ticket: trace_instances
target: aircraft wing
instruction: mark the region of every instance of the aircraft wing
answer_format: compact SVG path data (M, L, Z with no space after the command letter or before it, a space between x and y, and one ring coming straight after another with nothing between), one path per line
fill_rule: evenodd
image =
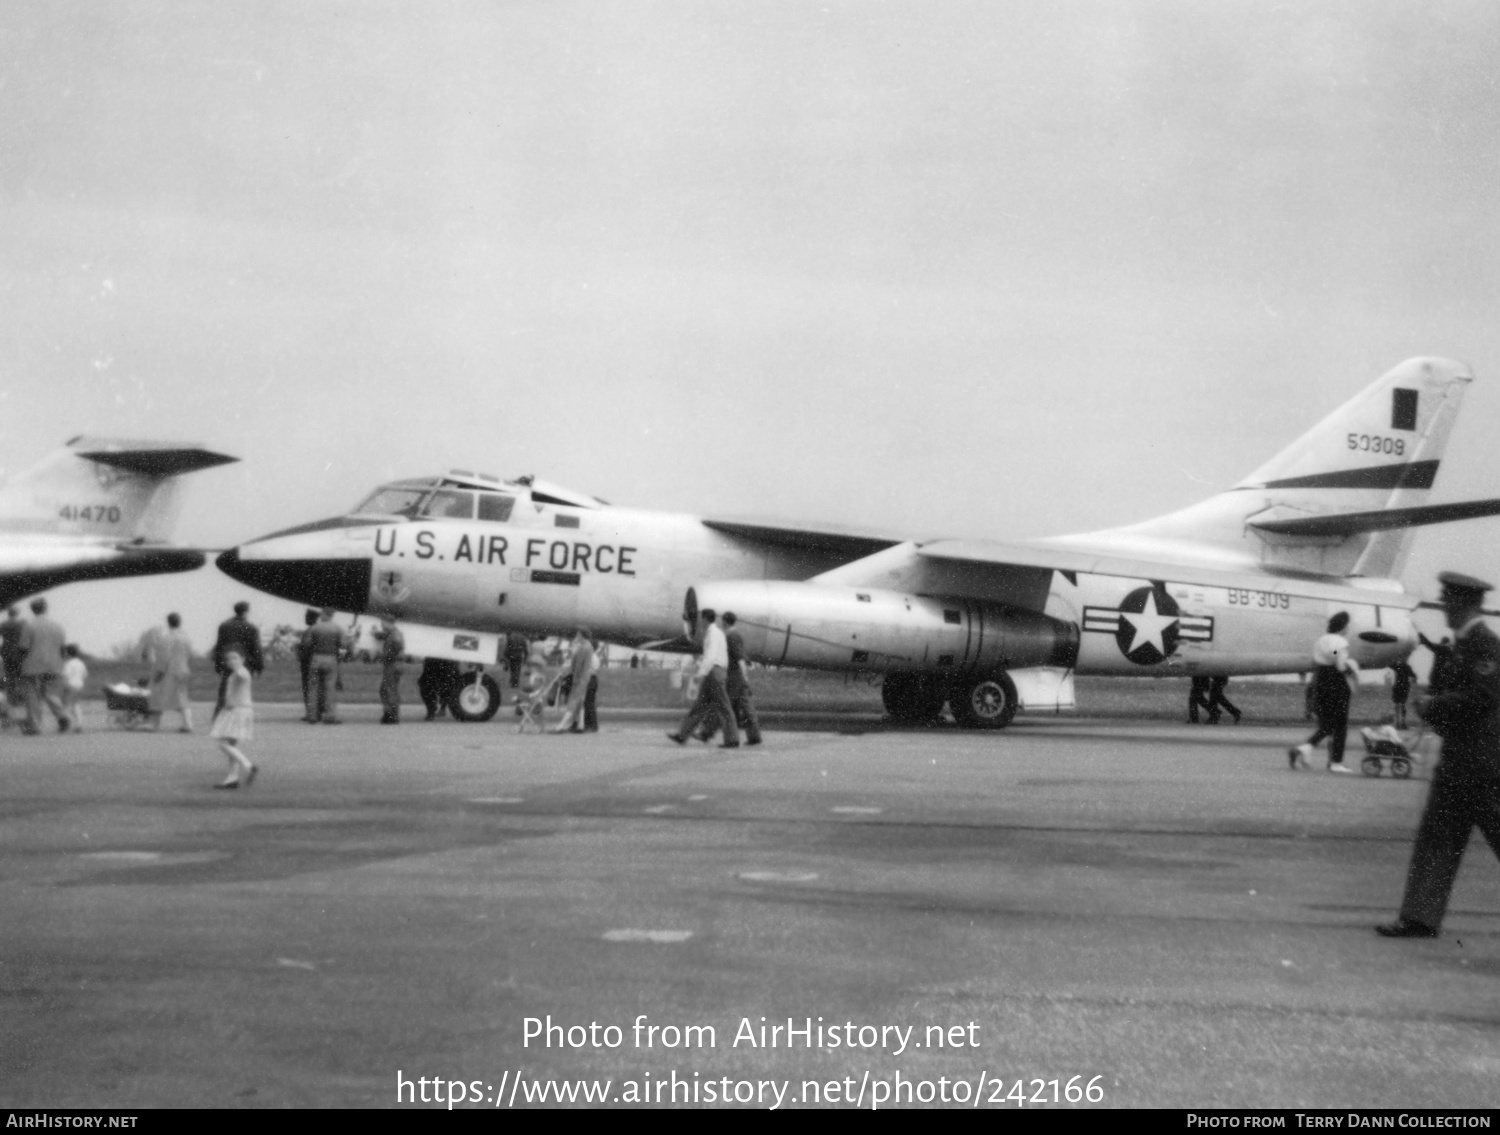
M983 582L984 576L991 573L1009 579L1039 571L1057 572L1069 576L1092 574L1177 582L1205 586L1273 591L1281 578L1297 578L1300 594L1316 595L1321 581L1302 576L1228 570L1143 559L1081 549L1058 548L983 540L948 539L918 545L915 554L924 559L962 565L977 585ZM1327 578L1328 598L1339 599L1347 596L1347 585ZM1018 605L1034 606L1022 601Z
M828 528L813 529L775 522L745 522L729 520L703 519L705 527L742 539L773 547L835 556L850 561L863 558L902 542L904 538Z
M201 550L157 545L58 545L52 547L0 546L0 607L57 586L79 582L191 571L204 565L206 558Z

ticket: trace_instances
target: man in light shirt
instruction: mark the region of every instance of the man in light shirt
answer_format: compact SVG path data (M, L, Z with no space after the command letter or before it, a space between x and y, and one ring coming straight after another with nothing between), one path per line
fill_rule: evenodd
M47 601L38 597L30 603L34 618L24 626L19 642L25 653L21 671L26 693L27 719L23 732L34 735L40 732L44 703L58 721L58 732L67 732L72 722L52 688L63 668L63 649L66 644L66 636L61 626L47 616Z
M716 611L704 608L700 616L703 628L701 644L702 650L697 672L699 688L696 700L676 732L667 733L668 737L682 746L694 729L711 714L716 713L723 727L725 739L720 748L737 748L740 744L734 713L726 688L729 659L726 638L716 622Z
M193 723L189 699L192 647L189 638L181 628L180 614L168 613L165 629L159 626L146 633L143 646L143 656L152 673L152 710L155 728L159 729L164 712L170 709L178 712L181 717L180 732L193 733Z

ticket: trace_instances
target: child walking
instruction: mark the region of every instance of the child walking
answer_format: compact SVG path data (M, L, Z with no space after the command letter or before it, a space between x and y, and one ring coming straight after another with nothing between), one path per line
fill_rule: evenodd
M65 661L62 668L62 703L75 731L82 731L83 726L80 701L88 673L87 667L81 657L79 647L75 644L67 644L64 649Z
M253 738L253 712L251 698L251 676L240 653L230 649L223 656L223 664L228 672L225 705L215 718L209 736L218 740L220 748L230 762L230 771L227 779L214 786L219 789L236 789L242 785L248 788L252 784L258 770L238 746Z

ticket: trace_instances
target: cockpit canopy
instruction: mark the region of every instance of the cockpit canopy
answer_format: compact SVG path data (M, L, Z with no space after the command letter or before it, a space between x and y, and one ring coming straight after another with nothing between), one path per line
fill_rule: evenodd
M475 474L466 470L451 470L447 475L398 481L382 486L353 510L354 515L400 516L412 519L476 519L501 522L508 521L517 500L526 495L535 503L592 509L603 507L608 502L527 476L506 482L487 474Z

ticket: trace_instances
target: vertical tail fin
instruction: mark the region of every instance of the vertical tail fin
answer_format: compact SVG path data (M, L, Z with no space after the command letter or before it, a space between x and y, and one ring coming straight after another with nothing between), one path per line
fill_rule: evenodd
M156 542L168 540L177 515L177 476L237 460L202 448L179 443L79 437L0 487L0 530L98 537L125 543L136 541Z
M1275 494L1264 520L1415 508L1427 503L1472 373L1465 364L1444 359L1420 358L1401 364L1329 415L1291 445L1236 486L1237 490ZM1346 574L1393 579L1401 573L1415 537L1414 527L1399 527L1381 531L1352 533L1343 538L1341 561L1357 553ZM1299 565L1298 541L1317 538L1281 535L1259 529L1260 539L1267 541L1267 561ZM1246 520L1254 527L1256 515Z
M1418 358L1404 362L1349 400L1232 488L1187 509L1132 526L1057 541L1141 556L1169 556L1209 566L1311 575L1397 577L1410 551L1414 526L1500 512L1500 502L1476 502L1483 507L1425 506L1467 386L1474 378L1467 364L1439 358Z

